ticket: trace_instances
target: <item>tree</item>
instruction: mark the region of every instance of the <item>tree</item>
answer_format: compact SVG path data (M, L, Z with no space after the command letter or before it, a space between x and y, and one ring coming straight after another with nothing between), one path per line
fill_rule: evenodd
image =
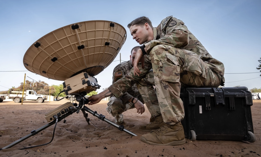
M257 61L260 63L258 67L257 66L257 70L260 70L261 73L261 57L260 60ZM260 74L260 76L261 76L261 75Z
M58 95L62 90L63 92L63 85L61 84L59 85L55 85L51 86L56 90L51 94L54 96L58 96ZM61 97L65 97L66 96L64 92L59 95Z
M260 93L261 91L261 89L254 88L250 90L252 93Z
M46 83L44 81L32 82L28 80L27 81L26 79L24 88L25 92L27 90L33 90L37 92L37 94L49 95L50 92L50 95L55 95L55 93L59 94L58 93L61 91L54 88L54 86L50 86ZM11 94L11 91L22 91L23 89L23 81L22 83L21 81L20 86L16 87L13 87L8 90L8 91L4 91L4 94L8 94L8 92ZM60 85L62 90L63 90L62 85ZM59 91L59 92L55 92L57 91L56 90Z
M62 84L58 85L54 85L50 86L46 83L43 81L32 82L28 80L26 80L25 83L24 90L33 90L37 92L37 94L49 95L49 93L53 96L57 96L62 90L63 92L63 86ZM22 91L23 89L23 83L22 81L18 87L13 87L6 91L4 91L0 92L0 94L6 94L10 93L11 95L11 91ZM64 94L66 93L62 93L58 96L63 97L67 96Z

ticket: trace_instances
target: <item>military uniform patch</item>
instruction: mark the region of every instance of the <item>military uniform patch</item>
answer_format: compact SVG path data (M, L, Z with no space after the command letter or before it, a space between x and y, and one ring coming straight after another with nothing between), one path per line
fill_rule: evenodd
M176 25L177 23L175 20L171 19L170 20L170 21L168 25L170 27L172 27Z

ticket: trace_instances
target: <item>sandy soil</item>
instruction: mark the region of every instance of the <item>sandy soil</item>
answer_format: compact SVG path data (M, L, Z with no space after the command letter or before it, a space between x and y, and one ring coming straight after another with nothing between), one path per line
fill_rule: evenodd
M261 155L261 107L261 101L254 100L254 104L252 107L252 114L254 126L254 131L257 138L257 142L249 144L238 141L193 141L187 140L186 144L179 146L154 146L143 143L139 140L142 134L149 132L147 131L139 130L139 126L149 123L150 114L146 111L143 115L137 115L135 108L124 113L124 116L126 124L125 128L138 135L137 137L131 137L128 133L122 132L97 118L90 115L91 121L91 125L87 125L82 113L72 115L66 118L67 123L59 122L57 126L55 136L53 141L50 145L24 150L19 150L20 148L31 145L37 145L50 142L53 130L53 126L50 127L9 149L0 152L0 157L33 156L49 157L56 156L66 156L70 157L75 156L79 157L86 156L127 157L155 157L159 156L170 157L207 157L212 156L225 157L234 156L238 157L245 156L253 157ZM64 103L60 102L44 103L40 104L33 102L27 102L22 105L11 102L6 102L0 103L0 148L9 144L24 136L28 135L32 130L37 129L47 124L45 118L45 114ZM107 119L114 120L105 110L106 102L104 101L96 105L88 107L97 112L106 116Z

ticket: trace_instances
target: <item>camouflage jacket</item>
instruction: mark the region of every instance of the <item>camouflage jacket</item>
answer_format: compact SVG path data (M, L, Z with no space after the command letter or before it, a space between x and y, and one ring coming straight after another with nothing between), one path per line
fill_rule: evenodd
M127 74L129 73L129 72L132 68L133 67L130 61L127 61L123 62L119 64L114 68L113 73L113 79L112 77L113 82L111 83L115 83L118 80L123 77ZM124 93L120 98L124 104L128 103L130 99L134 98L132 97L138 98L138 96L140 100L140 96L141 97L136 85L137 84L133 84L133 86L127 90L128 91ZM141 99L140 101L142 101Z
M152 67L151 62L149 55L148 55L153 47L157 45L169 45L174 47L191 51L198 55L204 61L209 64L212 70L218 74L220 78L224 81L224 67L223 63L213 58L204 47L197 39L187 28L182 21L170 16L164 19L157 27L153 29L154 33L154 39L144 44L147 55L143 56L145 57L144 68L141 68L140 62L138 65L140 72L141 70L140 76L134 75L134 71L132 68L129 73L109 87L109 89L117 98L124 94L125 91L131 87L134 82L138 82L147 75L149 71ZM179 61L182 66L182 58L180 58Z
M155 28L153 29L154 33L154 40L152 40L144 44L146 53L149 54L151 49L155 46L160 44L173 46L177 48L184 49L191 51L195 53L200 56L201 59L210 65L210 67L214 72L218 74L222 81L225 82L224 77L224 67L223 63L213 58L208 52L205 48L200 42L188 29L184 23L184 22L178 19L171 16L169 16L162 20L160 24ZM182 59L180 59L179 62L182 62Z

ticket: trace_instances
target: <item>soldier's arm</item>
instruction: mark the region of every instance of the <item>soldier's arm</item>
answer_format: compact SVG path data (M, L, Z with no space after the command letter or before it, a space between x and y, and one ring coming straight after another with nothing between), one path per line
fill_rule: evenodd
M118 80L112 85L108 88L111 93L116 97L120 97L121 96L130 88L131 88L134 83L139 81L148 74L151 68L152 68L151 63L149 59L148 55L144 55L144 65L143 69L142 66L139 62L138 67L140 69L140 73L139 75L135 75L134 72L134 68L131 69L125 76Z
M152 40L149 42L143 45L145 45L144 51L145 50L147 54L149 54L151 49L155 46L158 45L162 44L169 45L179 48L181 48L185 46L189 43L189 33L187 28L182 21L176 19L170 16L170 17L165 18L157 28L158 30L160 29L165 35L159 39L157 40Z
M132 103L137 110L137 113L141 113L140 114L144 113L145 109L144 105L139 99L134 97L127 92L125 93L120 97L123 103L123 104Z
M123 73L120 71L116 71L118 72L114 72L113 83L117 81L119 79L123 77Z
M150 60L148 56L149 55L144 55L145 60L143 69L142 66L139 62L138 67L142 70L140 70L141 72L139 76L135 75L134 74L134 69L132 68L125 76L118 80L114 83L107 89L100 93L96 95L94 95L88 98L90 102L89 101L89 105L92 105L100 102L103 98L113 95L118 98L128 91L128 89L131 88L134 83L139 81L149 73L149 72L152 67Z
M89 105L92 105L98 103L104 98L109 97L107 96L111 96L112 93L107 89L102 92L96 95L94 95L88 98L89 102Z
M94 95L88 98L89 102L89 105L93 105L99 103L102 99L111 95L113 93L107 89L106 90L96 95ZM140 114L144 113L145 109L143 103L141 102L136 98L134 98L134 102L133 99L128 100L129 102L133 102L135 107L137 109L137 113L141 113Z
M134 97L127 92L125 93L121 96L120 97L121 101L122 99L123 104L125 104L131 102Z
M88 98L89 102L90 102L89 105L92 105L98 103L104 98L108 97L112 95L112 92L109 90L107 89L102 92L96 95L94 95ZM120 96L121 100L123 100L124 105L125 104L131 102L132 102L132 101L134 97L132 96L127 92L126 92Z
M121 63L117 65L113 70L112 84L113 83L117 81L117 80L123 76L123 72L121 67Z

